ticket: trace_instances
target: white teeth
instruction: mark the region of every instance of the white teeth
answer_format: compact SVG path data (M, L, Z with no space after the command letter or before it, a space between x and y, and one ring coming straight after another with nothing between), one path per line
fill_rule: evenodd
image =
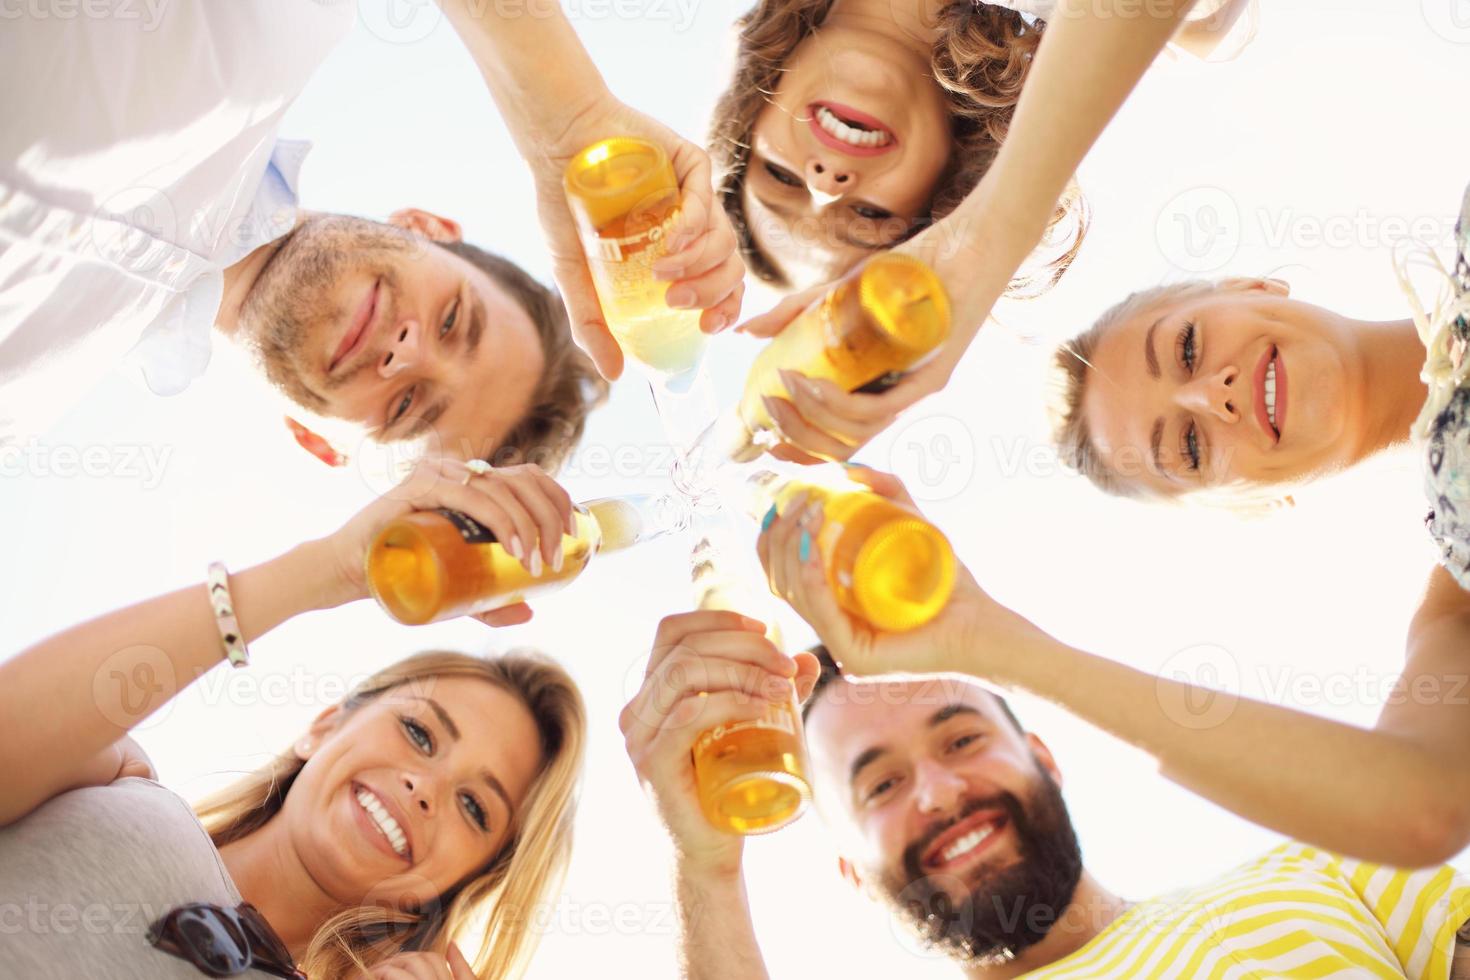
M992 824L977 829L954 842L941 852L941 857L944 862L950 862L979 846L994 832L995 828Z
M356 800L374 821L378 828L385 836L396 853L401 857L407 856L407 838L400 826L374 794L364 788L357 791Z
M862 147L875 147L888 144L891 138L886 132L865 130L848 125L825 107L819 106L816 111L816 118L822 129L838 139L851 145Z
M1274 427L1276 423L1276 364L1274 358L1268 365L1264 383L1265 406L1269 421Z

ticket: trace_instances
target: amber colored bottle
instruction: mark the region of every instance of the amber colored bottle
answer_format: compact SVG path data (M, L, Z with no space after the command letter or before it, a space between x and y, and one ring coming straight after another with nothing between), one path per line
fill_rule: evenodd
M417 625L508 606L558 590L577 577L598 554L620 550L687 526L688 513L681 501L669 495L597 499L575 507L576 533L562 535L563 563L559 571L546 566L536 577L484 526L467 515L446 509L413 512L388 523L373 541L366 560L369 591L388 614L401 623Z
M847 391L882 391L932 355L950 334L951 316L948 295L936 274L922 261L902 254L886 253L870 258L799 315L766 346L756 358L748 374L737 412L741 423L727 450L734 459L744 462L756 458L773 438L773 423L762 401L764 396L789 397L778 371L788 368L813 379L828 379Z
M812 797L806 774L799 712L793 686L787 701L770 705L761 717L718 726L702 733L691 750L698 797L706 818L716 827L746 836L774 831L799 818ZM721 566L718 555L706 538L694 550L692 576L699 609L729 609L750 615L751 604ZM773 625L766 635L780 646L779 629Z
M854 489L838 489L819 483L787 478L765 469L748 478L747 511L758 517L774 504L781 513L802 490L821 503L824 519L816 539L835 598L844 609L882 631L899 632L920 627L940 613L953 593L958 564L945 534L919 516L872 491L849 483Z
M578 224L584 249L607 324L626 356L640 363L665 384L681 391L695 376L708 337L698 328L701 311L671 309L664 300L670 282L654 279L652 264L668 253L667 237L681 204L676 176L664 150L654 143L627 137L602 140L574 156L564 172L564 186L570 208Z

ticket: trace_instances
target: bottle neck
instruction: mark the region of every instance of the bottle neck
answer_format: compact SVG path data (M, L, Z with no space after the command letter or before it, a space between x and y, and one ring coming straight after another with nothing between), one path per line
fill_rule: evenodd
M690 524L690 507L679 496L672 494L646 494L597 499L585 502L584 507L596 522L601 532L602 542L599 550L603 552L617 551L682 530Z

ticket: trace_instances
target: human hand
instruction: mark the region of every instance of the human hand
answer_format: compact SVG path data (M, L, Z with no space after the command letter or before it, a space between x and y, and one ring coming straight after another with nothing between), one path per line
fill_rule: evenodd
M365 559L378 532L390 521L411 512L442 507L462 512L488 528L535 575L544 567L558 568L563 560L562 534L575 532L572 498L549 475L533 464L493 468L472 465L447 456L420 460L406 479L362 510L325 540L335 561L322 571L333 578L332 591L341 603L367 597ZM532 611L525 603L519 603L473 616L491 626L515 625L530 620Z
M673 309L701 309L700 326L707 333L715 333L737 321L744 292L744 265L738 253L736 237L722 208L715 204L708 153L655 120L608 96L596 101L575 116L533 164L539 217L553 258L555 278L567 308L575 341L593 360L602 376L612 380L623 372L623 354L603 315L576 223L567 204L563 182L565 167L577 153L601 139L619 136L638 137L660 145L668 155L680 188L680 213L669 239L669 253L653 264L657 278L670 282L665 299Z

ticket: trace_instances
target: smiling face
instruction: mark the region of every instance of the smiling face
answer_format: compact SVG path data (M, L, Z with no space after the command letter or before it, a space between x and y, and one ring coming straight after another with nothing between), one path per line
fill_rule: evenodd
M1097 456L1118 479L1165 497L1205 488L1252 488L1305 480L1353 461L1366 425L1363 350L1349 322L1326 310L1287 298L1286 284L1271 280L1231 280L1143 306L1104 328L1097 337L1080 407Z
M391 690L351 712L329 713L315 727L306 762L281 807L293 848L318 886L345 905L373 901L409 906L430 902L487 865L509 841L512 825L541 766L539 733L530 711L516 695L483 680L461 676L422 679Z
M1043 743L1020 732L993 695L976 685L948 680L854 684L841 680L828 684L809 711L806 732L819 806L835 832L850 876L873 887L924 936L962 960L1013 955L1040 940L1070 901L1082 873L1080 852L1057 783L1058 773Z
M240 308L240 336L255 349L267 377L294 400L316 413L359 422L376 438L386 441L414 438L432 430L442 452L486 457L525 415L544 366L542 343L528 313L499 282L466 260L416 234L392 226L339 215L313 215L296 228L261 273Z
M947 105L927 59L877 25L833 17L801 43L783 67L779 87L754 122L742 204L756 244L793 289L833 280L875 252L901 241L916 220L924 216L954 149Z

